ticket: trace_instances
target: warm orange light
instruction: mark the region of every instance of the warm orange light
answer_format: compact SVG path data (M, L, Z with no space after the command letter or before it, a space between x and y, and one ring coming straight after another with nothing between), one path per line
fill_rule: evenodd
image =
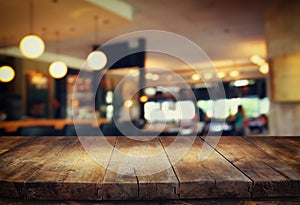
M227 75L226 74L225 72L221 72L221 71L217 73L218 78L223 78Z
M201 76L198 74L193 74L191 78L193 79L191 80L197 81L201 79Z
M263 74L268 74L269 70L269 66L268 63L265 63L259 67L259 71Z
M144 96L141 96L139 100L140 100L140 102L144 103L148 101L148 96L142 95Z
M258 65L263 65L265 62L265 60L259 56L258 55L254 55L250 57L251 62Z
M124 102L124 106L127 108L129 108L133 106L133 101L131 100L127 100Z
M230 74L231 77L238 77L240 75L239 71L238 71L234 70L236 71L231 71Z
M72 100L72 106L74 107L78 107L80 103L79 100Z

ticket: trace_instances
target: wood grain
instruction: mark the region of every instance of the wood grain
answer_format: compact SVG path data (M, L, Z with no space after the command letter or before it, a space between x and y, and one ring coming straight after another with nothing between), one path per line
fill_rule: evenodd
M70 142L71 138L57 137L52 138L50 137L38 137L40 138L35 138L28 143L14 149L4 153L1 156L0 179L5 185L4 187L3 183L0 187L0 193L2 197L23 197L27 194L23 192L26 188L24 183L38 171L42 168L42 166L50 161Z
M120 153L128 153L127 146L121 145L120 141L120 137L118 137L116 142L115 149L114 149L110 160L107 169L102 185L101 190L101 194L104 200L127 200L138 199L138 185L137 178L135 175L134 170L128 168L125 160L125 156L120 155ZM121 174L117 172L123 172ZM126 170L128 173L126 174Z
M179 189L180 198L197 198L234 197L232 198L241 197L250 197L249 189L251 186L251 181L243 174L217 153L212 150L210 157L203 161L200 161L198 157L202 150L202 147L204 143L200 138L196 138L192 146L186 154L176 163L178 149L189 144L190 138L184 137L180 137L181 143L178 143L178 147L174 147L171 149L166 149L167 154L174 167L175 171L180 183L180 191ZM161 141L166 148L168 146L175 140L170 137L166 138L161 138Z
M300 196L300 177L300 173L282 163L275 158L269 155L252 143L243 138L239 137L222 137L216 148L221 154L245 174L253 181L253 187L252 193L253 197L257 197L294 196Z
M19 146L30 140L32 140L32 137L22 137L12 136L14 137L8 136L0 136L0 154L1 154Z
M25 137L0 137L0 150L5 150L0 156L0 197L24 200L78 200L87 201L94 200L98 201L117 200L170 200L201 199L253 199L273 197L300 197L298 152L300 138L262 138L222 137L217 147L213 149L207 142L214 142L214 139L206 142L199 137L193 138L185 136L152 138L148 137L137 137L133 139L125 137ZM205 150L212 153L207 159L199 160L199 154Z
M31 186L30 191L27 195L28 198L48 199L52 199L55 195L57 199L66 200L101 200L103 196L99 193L106 169L105 165L107 165L111 154L112 148L110 150L105 149L107 155L102 157L108 161L103 166L91 157L82 145L78 138L74 137L69 145L57 155L57 157L48 163L33 177L28 181ZM93 157L97 158L103 151L102 147L97 143L93 143ZM96 141L98 139L94 137L80 137L86 140L85 143ZM112 138L109 140L116 140L116 138Z
M273 157L277 159L283 163L295 169L299 172L300 172L300 138L298 137L249 137L248 139L252 142L259 146L261 148L267 153Z
M150 139L150 137L140 137L137 139L141 139L144 141L138 141L130 140L126 139L126 144L130 146L134 142L134 150L139 158L141 154L146 156L142 162L144 166L137 172L138 176L139 192L139 199L145 200L152 199L175 199L179 197L177 193L179 187L179 183L174 172L162 145L158 139L159 138Z
M178 185L178 182L162 146L157 138L152 140L147 137L136 137L137 140L124 137L119 137L114 150L103 184L104 199L145 199L171 199L178 198L178 195L175 193ZM117 184L119 186L113 186Z

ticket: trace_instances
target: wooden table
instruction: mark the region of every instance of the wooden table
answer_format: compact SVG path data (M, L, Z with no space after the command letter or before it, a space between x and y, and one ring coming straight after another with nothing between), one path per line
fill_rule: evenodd
M188 151L177 163L178 151L188 145L192 139L186 136L174 137L161 137L146 141L140 141L123 137L106 137L105 139L111 146L91 143L93 157L102 161L101 166L89 156L77 137L21 137L1 136L0 141L0 196L5 203L10 200L67 200L82 201L95 200L152 200L189 201L202 200L207 201L212 200L220 203L227 202L248 201L263 200L280 201L300 203L300 138L296 137L222 137L217 146L213 148L208 142L218 138L211 136L209 141L201 137L197 137ZM130 174L124 175L111 171L113 167L122 168L130 167L130 161L126 162L125 158L120 157L119 152L133 155L146 150L153 154L162 153L160 160L155 161L153 168L162 165L170 165L165 169L157 173L144 176L140 174ZM212 153L206 160L200 161L198 157L204 147ZM176 138L179 142L174 146L170 146Z

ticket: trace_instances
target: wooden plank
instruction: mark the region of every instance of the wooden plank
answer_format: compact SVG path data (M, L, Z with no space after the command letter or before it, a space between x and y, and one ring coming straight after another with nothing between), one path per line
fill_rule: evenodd
M202 150L204 143L198 136L193 142L191 142L192 138L186 137L182 137L176 136L177 143L174 143L175 137L160 138L160 139L173 166L180 183L180 191L179 189L180 198L222 198L230 197L234 198L241 197L250 197L249 189L251 186L251 181L242 173L209 146L205 146L212 154L207 159L200 161L199 156ZM179 150L191 144L192 145L184 156L178 156ZM178 157L182 157L178 162L177 161Z
M299 172L300 172L300 138L298 137L249 137L247 139L254 143L264 150L267 153L273 157L277 159L283 163L295 169Z
M140 160L141 164L137 168L140 170L135 170L138 179L139 191L139 199L143 200L166 199L177 199L178 197L177 191L179 187L179 183L166 154L162 145L158 138L149 137L143 136L145 137L136 137L137 140L131 140L127 138L122 138L122 145L126 144L127 145L133 144L130 153L138 157L137 161Z
M138 199L138 185L137 178L134 172L134 170L130 170L126 163L131 163L126 161L126 154L128 154L131 145L127 145L122 143L122 139L127 137L118 137L109 163L107 169L102 185L101 193L103 200L134 200Z
M178 182L161 144L158 139L151 140L150 137L142 137L140 136L133 139L125 137L119 137L112 155L105 178L103 182L103 187L102 191L103 195L103 199L108 200L137 199L141 200L142 199L171 199L178 198L178 195L175 193L178 186Z
M117 137L99 137L101 136L93 137L80 137L80 145L78 144L80 148L76 152L72 151L72 152L76 158L76 162L71 164L71 170L65 178L63 184L63 190L65 190L62 194L62 199L87 200L102 200L102 181L104 180L104 176L114 147L112 146L106 146L109 144L114 146ZM84 147L82 145L83 143Z
M0 155L0 197L11 198L41 200L145 200L222 198L277 197L296 197L300 195L299 178L299 171L290 167L288 160L293 154L297 157L298 153L292 150L299 148L299 142L293 138L275 138L269 146L267 137L260 142L260 138L253 138L254 143L261 144L269 149L270 155L247 139L239 137L222 137L215 150L209 146L204 148L213 153L205 161L199 161L199 154L207 144L197 137L195 141L190 137L182 137L164 137L152 139L148 137L139 137L132 139L125 137L83 137L79 138L73 137L26 137L27 141L22 144L24 138L14 137L0 138L0 147L5 145L13 147ZM185 147L188 151L184 156L180 151ZM147 159L148 155L160 157ZM292 164L297 164L296 160L292 160ZM278 154L282 154L286 157L279 157ZM165 169L160 169L161 165Z
M52 159L70 142L70 138L58 137L39 137L29 141L31 142L23 145L25 146L20 146L8 152L3 153L0 157L1 161L0 174L0 193L2 197L25 198L24 187L24 183L28 181L29 178L42 168L43 165L47 163Z
M31 137L25 137L15 136L0 136L0 154L1 154L21 145L29 140L34 139Z
M253 186L252 193L253 197L263 197L286 196L300 196L300 174L295 170L289 167L272 157L266 153L261 149L252 143L241 137L222 137L217 146L216 149L232 163L237 167L253 181Z
M78 138L74 138L68 146L58 154L56 158L47 163L36 175L32 177L27 184L27 198L32 199L43 199L78 200L101 200L102 195L98 193L104 176L106 167L104 167L91 157L82 145ZM85 148L92 150L93 157L96 159L100 157L108 163L112 149L108 150L107 148L99 146L99 137L81 137L86 147L89 143L91 146ZM109 139L113 142L116 138Z

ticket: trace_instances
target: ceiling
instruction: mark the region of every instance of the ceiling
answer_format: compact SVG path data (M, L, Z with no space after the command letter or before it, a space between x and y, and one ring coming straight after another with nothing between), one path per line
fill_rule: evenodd
M159 30L173 32L191 40L203 49L219 70L229 71L236 69L245 75L238 78L257 77L264 77L258 71L257 67L249 61L249 57L255 54L266 58L266 48L264 36L263 1L259 0L226 0L222 1L216 0L154 0L150 1L134 0L45 0L33 1L33 18L30 22L30 0L0 0L3 17L0 22L0 40L2 47L0 52L10 55L20 56L17 46L21 38L31 32L39 35L46 41L46 53L37 60L50 61L57 58L57 51L70 67L80 68L94 44L102 44L120 35L135 31L146 30ZM164 67L173 70L188 78L194 72L191 68L176 59L172 59L164 55L149 53L147 57L146 66ZM199 65L203 65L203 69L208 69L205 62L193 62ZM94 20L97 15L98 20Z

